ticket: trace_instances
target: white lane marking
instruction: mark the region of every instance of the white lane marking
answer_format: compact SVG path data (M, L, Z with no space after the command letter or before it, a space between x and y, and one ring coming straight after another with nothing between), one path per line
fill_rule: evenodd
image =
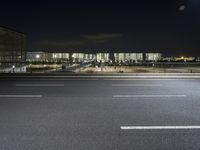
M198 80L200 79L196 78L198 79L187 78L183 79L185 78L178 78L180 79L176 78L172 79L174 78L156 78L158 79L154 78L146 78L140 79L142 78L135 78L131 79L129 78L127 79L123 78L125 79L121 78L115 78L117 79L113 78L114 79L109 78L111 79L103 79L101 80L114 81L144 81L142 80L147 81L169 81L167 80L172 81L180 81L178 80L183 81L181 80L185 81Z
M41 95L0 95L0 98L40 98L43 96Z
M113 95L113 98L164 98L179 97L186 97L186 95Z
M65 85L63 84L16 84L16 86L21 87L62 87Z
M112 86L117 87L159 87L163 85L159 84L112 84Z
M179 129L179 130L183 129L181 130L186 129L200 129L200 126L121 126L120 129L125 130L174 130Z

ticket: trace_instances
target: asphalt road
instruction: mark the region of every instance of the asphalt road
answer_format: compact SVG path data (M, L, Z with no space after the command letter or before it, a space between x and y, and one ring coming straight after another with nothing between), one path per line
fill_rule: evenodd
M153 79L145 80L110 80L96 79L78 80L74 79L60 80L53 79L49 80L14 80L10 81L0 80L0 150L200 150L200 80L196 79L190 80L163 79L157 80ZM146 129L141 128L146 126Z

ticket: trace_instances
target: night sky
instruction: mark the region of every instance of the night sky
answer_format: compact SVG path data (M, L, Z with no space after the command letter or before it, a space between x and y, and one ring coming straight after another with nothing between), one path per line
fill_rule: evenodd
M0 7L0 25L7 26L18 30L27 33L28 41L28 51L36 51L49 50L64 51L73 50L83 52L87 51L92 52L100 51L105 52L161 52L167 55L196 55L200 56L200 0L123 0L119 1L115 0L64 0L28 0L24 1L20 0L15 1L7 0L2 0Z

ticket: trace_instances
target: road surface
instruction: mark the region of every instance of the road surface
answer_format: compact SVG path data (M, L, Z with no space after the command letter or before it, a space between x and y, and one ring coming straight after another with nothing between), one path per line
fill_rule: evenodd
M75 79L61 79L63 80L54 79L44 80L46 79L36 80L27 79L25 80L0 80L0 149L3 150L200 150L200 80L196 79L158 79L129 79L125 80L121 79L83 79L79 80Z

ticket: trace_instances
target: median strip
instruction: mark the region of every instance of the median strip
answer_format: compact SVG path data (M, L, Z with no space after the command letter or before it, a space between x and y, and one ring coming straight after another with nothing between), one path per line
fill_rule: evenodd
M183 129L181 130L194 129L200 129L200 126L121 126L120 129L123 130L174 130L178 129L180 130Z

